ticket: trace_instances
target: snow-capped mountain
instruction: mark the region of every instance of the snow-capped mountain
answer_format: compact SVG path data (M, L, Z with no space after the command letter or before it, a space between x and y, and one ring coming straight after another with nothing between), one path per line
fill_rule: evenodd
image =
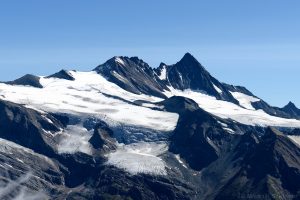
M271 199L279 195L292 196L299 199L300 190L299 186L300 160L299 148L300 142L300 111L292 102L283 108L274 108L242 86L235 86L217 81L191 54L186 53L180 61L172 65L161 63L158 68L152 68L142 60L136 57L114 57L90 71L84 72L63 70L48 76L26 75L16 80L0 84L0 149L1 166L0 198L5 199L14 199L33 196L58 199L221 199L237 199L249 194L264 195ZM272 190L278 190L275 195Z

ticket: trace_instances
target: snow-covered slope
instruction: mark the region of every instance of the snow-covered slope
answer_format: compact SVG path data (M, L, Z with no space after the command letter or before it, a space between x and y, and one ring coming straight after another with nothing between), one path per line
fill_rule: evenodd
M235 121L239 122L243 124L257 126L267 126L290 127L300 127L300 121L295 119L289 119L272 116L266 113L262 110L254 110L250 109L250 103L248 102L255 101L259 99L240 93L234 93L235 96L244 107L248 107L248 109L242 107L230 102L226 101L218 100L214 97L204 94L200 91L186 90L180 90L169 87L170 91L165 91L165 95L169 97L174 96L182 96L193 99L199 106L208 112L213 114L222 118L229 118Z
M79 72L69 71L76 80L72 81L63 79L49 78L41 77L40 82L43 88L39 88L16 85L0 84L0 98L17 103L24 104L35 109L43 111L75 114L80 116L85 115L92 115L106 120L109 124L118 123L142 127L162 131L172 131L175 127L177 122L178 116L177 114L153 110L146 107L134 105L133 102L139 100L153 102L160 101L161 99L156 97L144 95L143 94L139 95L128 92L108 81L100 75L95 72Z
M142 94L138 95L127 91L108 81L101 75L94 72L81 72L69 71L70 75L75 78L72 80L61 79L49 77L41 77L40 82L43 88L38 88L29 86L0 84L0 98L22 104L43 112L66 113L74 115L80 118L91 117L97 118L105 121L112 127L118 129L116 137L119 141L128 143L137 142L136 144L119 144L116 152L109 154L109 160L107 164L114 165L128 171L133 174L142 173L147 173L161 175L165 175L165 164L163 160L157 156L167 150L165 143L161 149L160 140L168 135L168 133L174 130L178 119L178 114L152 109L157 107L154 102L162 101L162 99L152 96ZM91 147L88 141L92 135L91 131L86 130L80 123L76 125L70 125L63 131L56 133L55 137L58 141L57 148L58 153L69 153L82 152L87 154L91 154ZM133 103L138 100L144 102L140 106ZM147 143L142 141L151 141L153 140L158 142Z
M240 92L231 92L231 93L234 97L234 98L238 100L240 105L245 108L247 109L254 110L255 110L251 104L252 102L256 102L261 100L257 98Z
M160 155L167 151L168 148L166 143L156 143L152 142L148 143L144 142L136 143L129 145L119 145L117 151L113 152L108 155L108 160L107 164L114 165L120 168L124 169L132 174L145 173L153 174L158 175L167 175L166 168L167 167L165 163L159 156Z
M102 76L94 72L80 72L70 71L70 74L76 79L73 81L62 79L41 77L40 82L43 88L39 88L15 85L11 85L0 83L0 98L25 105L43 111L71 113L77 115L93 115L106 120L110 124L118 123L147 128L166 132L171 131L175 128L178 118L178 114L151 109L156 107L153 103L163 100L157 97L142 94L138 95L127 91L108 81ZM180 90L169 87L170 91L164 91L164 94L169 97L174 95L179 96L183 96L195 100L201 108L213 114L223 118L229 118L241 123L248 125L270 126L289 127L300 127L300 121L295 119L289 119L272 116L266 113L262 110L256 110L251 106L251 102L259 101L259 99L239 92L231 92L234 97L238 100L241 106L235 104L227 101L218 100L214 97L203 93L202 91L184 90ZM143 106L134 105L133 102L138 100L149 102L142 104Z

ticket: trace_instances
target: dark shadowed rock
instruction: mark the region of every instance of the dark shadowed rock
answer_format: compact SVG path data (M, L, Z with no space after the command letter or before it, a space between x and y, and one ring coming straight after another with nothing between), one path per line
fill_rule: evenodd
M175 112L181 114L182 114L188 111L194 111L198 109L199 109L199 107L197 103L194 100L187 98L179 96L173 96L159 103L161 105L163 105L166 110L170 112Z
M273 128L268 128L258 144L253 147L247 152L239 166L241 166L237 173L228 181L218 193L215 199L228 199L233 198L237 199L251 195L262 196L266 199L298 199L300 196L299 190L300 186L300 149L287 137L284 134Z
M269 104L262 100L259 101L255 102L253 102L251 103L254 108L257 109L261 109L265 111L267 113L273 116L276 116L286 118L293 118L290 114L279 108L271 106Z
M224 131L222 127L216 118L202 109L195 106L194 101L181 97L174 97L170 99L170 103L167 99L165 102L166 106L171 105L169 111L174 111L172 104L174 102L182 102L177 105L180 106L179 111L180 116L176 127L170 139L171 140L169 150L176 154L180 154L180 157L184 159L188 163L190 167L196 170L200 170L208 165L212 162L216 160L220 154L220 152L223 147L226 148L225 144L231 140L230 134Z
M48 78L57 78L61 79L70 80L72 81L76 79L71 75L71 73L66 70L62 70L54 74L47 77Z
M108 80L116 84L122 88L126 90L137 94L141 94L141 93L160 97L165 98L165 95L161 92L164 90L169 90L158 77L151 67L146 63L142 60L141 60L136 57L113 57L105 63L99 66L94 69L97 73L104 75Z
M89 141L92 146L96 149L100 149L106 152L111 150L115 150L116 148L116 141L113 137L113 132L108 126L105 122L100 122L95 126L93 135Z
M222 100L230 101L236 103L238 103L222 84L216 79L210 75L208 71L189 53L186 53L180 61L173 65L169 65L165 66L161 65L157 70L160 75L162 72L162 70L166 70L166 79L168 84L176 89L182 90L189 89L197 91L201 91Z
M51 132L55 132L59 131L62 126L62 124L49 114L42 114L36 111L11 102L0 100L0 137L14 142L23 146L34 150L37 152L42 153L46 155L52 155L55 143L52 136Z
M291 117L299 119L300 117L300 109L297 108L294 103L290 102L288 104L282 108L282 112L283 111L289 114Z
M24 75L24 76L13 81L9 81L5 83L7 84L16 85L18 85L30 86L38 88L42 88L44 87L40 84L39 79L40 81L40 77L34 75L28 74L26 75Z

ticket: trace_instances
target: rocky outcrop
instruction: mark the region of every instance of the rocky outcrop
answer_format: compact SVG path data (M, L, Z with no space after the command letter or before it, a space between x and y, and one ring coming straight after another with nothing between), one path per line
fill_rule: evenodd
M89 141L92 146L96 149L106 152L117 149L116 148L116 141L113 137L113 132L106 123L102 121L97 123L94 129L94 131L93 135Z
M43 87L40 82L40 77L34 75L28 74L26 75L24 75L24 76L13 81L9 81L5 83L7 84L16 85L18 85L30 86L38 88L43 88Z

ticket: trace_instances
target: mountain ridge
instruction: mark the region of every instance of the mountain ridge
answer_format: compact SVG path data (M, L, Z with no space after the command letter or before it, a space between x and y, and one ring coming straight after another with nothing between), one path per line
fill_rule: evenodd
M292 197L297 200L300 196L299 184L300 156L300 138L299 134L300 122L297 115L297 108L292 102L283 108L277 108L271 106L242 86L235 86L220 82L216 79L190 54L185 54L181 60L173 65L161 64L156 70L137 57L128 57L116 56L88 72L62 70L50 76L40 76L28 75L14 82L0 83L0 161L0 198L12 199L25 194L29 196L42 190L41 198L68 199L197 199L242 199L254 195L262 195L270 200L280 197ZM10 190L9 196L3 195L2 190ZM29 184L22 184L25 179Z

